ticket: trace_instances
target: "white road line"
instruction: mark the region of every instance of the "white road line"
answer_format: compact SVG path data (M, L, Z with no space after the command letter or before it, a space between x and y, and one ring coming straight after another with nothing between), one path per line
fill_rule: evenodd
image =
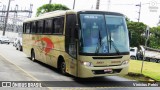
M23 69L17 65L11 62L10 61L7 57L4 56L6 55L0 54L0 56L4 58L6 61L15 66L19 69L30 77L34 80L37 81L41 81L39 80L33 76ZM50 90L52 90L52 88L48 87L46 87Z

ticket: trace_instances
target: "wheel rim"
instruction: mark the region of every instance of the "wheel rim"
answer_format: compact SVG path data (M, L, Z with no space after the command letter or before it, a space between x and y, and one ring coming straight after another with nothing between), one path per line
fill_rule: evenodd
M61 65L61 71L64 75L65 73L66 67L65 62L62 62Z

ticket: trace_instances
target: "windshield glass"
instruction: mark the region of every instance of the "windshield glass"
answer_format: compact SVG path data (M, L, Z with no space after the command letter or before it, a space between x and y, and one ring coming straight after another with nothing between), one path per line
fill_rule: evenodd
M111 38L109 38L111 42L110 43L110 53L115 53L116 51L116 50L114 46L116 46L120 53L121 52L129 52L129 46L128 33L124 17L120 16L106 15L105 16L107 30L109 31L109 37Z
M83 53L94 53L101 54L114 53L129 52L129 48L128 33L126 28L125 19L121 16L106 15L100 14L80 14L80 18L81 28L79 36L80 42L80 52Z

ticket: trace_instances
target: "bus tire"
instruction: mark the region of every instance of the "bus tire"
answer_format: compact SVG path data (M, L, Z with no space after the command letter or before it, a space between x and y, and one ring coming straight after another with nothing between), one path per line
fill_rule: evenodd
M157 63L160 63L160 60L157 60Z
M31 60L34 61L35 61L35 53L33 49L31 51Z
M61 74L62 73L64 75L66 75L66 64L64 60L62 59L60 59L58 63L58 68Z

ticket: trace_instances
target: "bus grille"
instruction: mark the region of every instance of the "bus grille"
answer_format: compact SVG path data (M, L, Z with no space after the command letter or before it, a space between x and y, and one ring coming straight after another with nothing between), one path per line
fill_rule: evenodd
M92 70L93 74L108 74L106 73L111 74L120 73L122 69L113 69L113 71L111 72L106 72L103 70Z

